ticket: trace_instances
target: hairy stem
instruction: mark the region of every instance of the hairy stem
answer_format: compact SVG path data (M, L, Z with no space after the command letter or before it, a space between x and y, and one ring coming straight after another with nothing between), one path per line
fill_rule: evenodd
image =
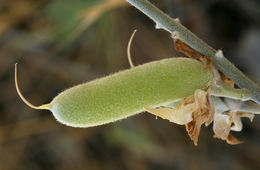
M228 105L231 110L234 110L242 112L247 112L256 114L260 114L260 105L256 104L251 101L247 101L243 102L239 100L227 99L225 99L225 103Z
M159 9L148 1L146 0L126 0L131 4L141 11L155 22L157 28L161 28L169 32L176 38L180 39L194 49L204 55L208 56L212 59L214 64L227 76L233 80L240 88L246 88L251 92L252 96L252 100L259 104L260 104L260 87L246 76L239 70L229 61L223 55L222 51L217 51L211 47L199 38L180 23L178 19L173 19Z
M241 112L248 112L256 114L260 114L260 106L255 104L256 103L253 103L249 101L246 101L248 102L243 102L245 103L241 104L240 108L239 108Z
M219 112L223 113L229 111L247 112L255 114L260 114L260 105L257 104L251 101L246 101L244 102L239 100L229 99L225 99L223 102L220 98L213 96L211 96L211 98L214 104L215 110L215 112Z

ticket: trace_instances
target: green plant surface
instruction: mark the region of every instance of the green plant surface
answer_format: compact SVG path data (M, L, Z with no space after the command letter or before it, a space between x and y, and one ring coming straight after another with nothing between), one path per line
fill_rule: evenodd
M211 81L213 80L213 76L208 68L207 70L202 63L194 59L182 58L171 58L152 62L151 62L98 79L79 85L75 86L64 91L54 98L51 103L37 107L27 103L31 107L37 109L46 109L50 110L58 121L69 126L78 127L88 127L100 125L118 120L144 111L144 107L153 107L162 105L193 94L196 89L206 89ZM19 89L17 84L18 92L19 94Z
M242 88L246 88L251 92L252 96L252 100L260 105L260 86L251 80L242 72L237 68L228 60L224 57L222 50L216 50L200 39L193 33L181 24L178 18L174 19L170 17L148 1L149 0L126 0L131 4L152 19L156 24L156 28L165 30L172 34L173 39L179 39L186 43L195 50L206 56L210 57L212 60L214 65L218 67L224 74L234 81L235 84Z

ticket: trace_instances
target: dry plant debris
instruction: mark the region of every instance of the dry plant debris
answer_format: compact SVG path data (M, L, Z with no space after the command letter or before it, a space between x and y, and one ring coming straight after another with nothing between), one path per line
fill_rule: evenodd
M192 58L198 60L202 62L206 65L206 69L207 68L211 66L212 66L212 59L211 59L207 56L203 55L195 50L193 49L185 43L179 39L174 39L174 43L175 49L179 52L183 53L184 54L190 58ZM234 82L223 73L222 72L218 70L219 73L223 82L231 87L234 87Z
M214 117L214 121L213 130L215 134L214 135L215 138L219 138L228 142L226 143L233 144L237 144L241 143L241 141L235 137L230 134L230 131L240 131L242 130L242 126L241 117L248 117L251 121L252 123L254 116L255 115L250 113L238 112L230 111L226 113L216 112Z
M215 108L214 104L209 93L205 91L201 90L196 90L194 95L185 98L180 101L176 108L171 108L167 107L149 108L145 108L146 111L150 113L174 123L181 125L185 125L189 136L197 147L201 127L204 123L206 127L213 122L214 137L224 140L229 144L238 144L242 142L235 137L230 134L230 131L242 131L242 126L241 117L248 117L252 122L255 114L250 113L238 112L231 110L224 112Z
M239 112L236 107L232 107L228 106L224 109L215 107L215 103L212 99L210 87L210 85L208 91L204 91L199 89L196 90L193 95L183 98L175 108L162 106L155 108L145 108L146 111L150 113L174 123L181 125L185 125L189 136L197 147L201 127L204 123L206 127L213 122L214 137L224 140L229 144L238 144L242 142L235 137L230 134L230 131L242 131L242 126L241 117L248 117L252 122L255 114L244 112ZM208 57L196 51L179 39L174 39L174 43L176 50L190 57L198 60L205 64L205 69L219 70L212 64L212 60ZM234 87L234 82L221 72L217 70L217 73L220 79L215 81L221 81L225 84L232 88ZM221 98L217 98L223 105L227 105L224 100L222 103Z
M168 119L169 121L178 124L187 126L186 127L186 129L190 137L193 141L196 146L197 144L201 126L204 124L207 126L213 121L214 115L214 107L211 101L210 97L208 93L202 90L196 90L194 94L194 95L188 97L181 100L177 106L178 107L172 108L164 108L162 107L153 109L149 108L145 108L148 112L160 117L164 119Z
M190 58L192 58L198 60L202 62L207 66L205 67L210 67L208 66L212 65L212 60L208 57L196 51L189 46L185 43L179 39L174 39L174 45L176 50L184 54Z

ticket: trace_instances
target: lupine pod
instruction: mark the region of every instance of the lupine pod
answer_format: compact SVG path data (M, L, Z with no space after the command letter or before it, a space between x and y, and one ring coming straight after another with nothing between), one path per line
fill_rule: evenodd
M95 126L115 121L144 111L144 107L151 107L160 106L164 104L193 94L196 89L206 89L209 83L213 80L213 76L210 71L200 62L194 59L182 58L171 58L148 63L129 69L98 79L72 87L62 92L53 99L51 103L37 107L34 106L35 109L46 109L50 110L58 121L69 126L78 127L88 127ZM28 104L21 94L16 83L18 92L21 98Z

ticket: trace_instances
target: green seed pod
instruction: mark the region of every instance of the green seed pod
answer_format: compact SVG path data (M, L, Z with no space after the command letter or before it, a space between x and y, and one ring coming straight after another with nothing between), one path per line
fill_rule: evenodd
M209 82L213 81L213 76L209 70L200 62L196 60L187 58L171 58L148 63L138 66L98 79L72 87L62 92L57 96L48 104L37 107L29 103L22 95L19 89L17 81L17 66L16 69L16 84L17 92L26 104L35 109L45 109L50 110L58 121L66 125L74 127L88 127L100 125L122 119L132 115L134 115L143 111L145 107L153 107L160 106L173 101L193 94L196 89L206 89Z

